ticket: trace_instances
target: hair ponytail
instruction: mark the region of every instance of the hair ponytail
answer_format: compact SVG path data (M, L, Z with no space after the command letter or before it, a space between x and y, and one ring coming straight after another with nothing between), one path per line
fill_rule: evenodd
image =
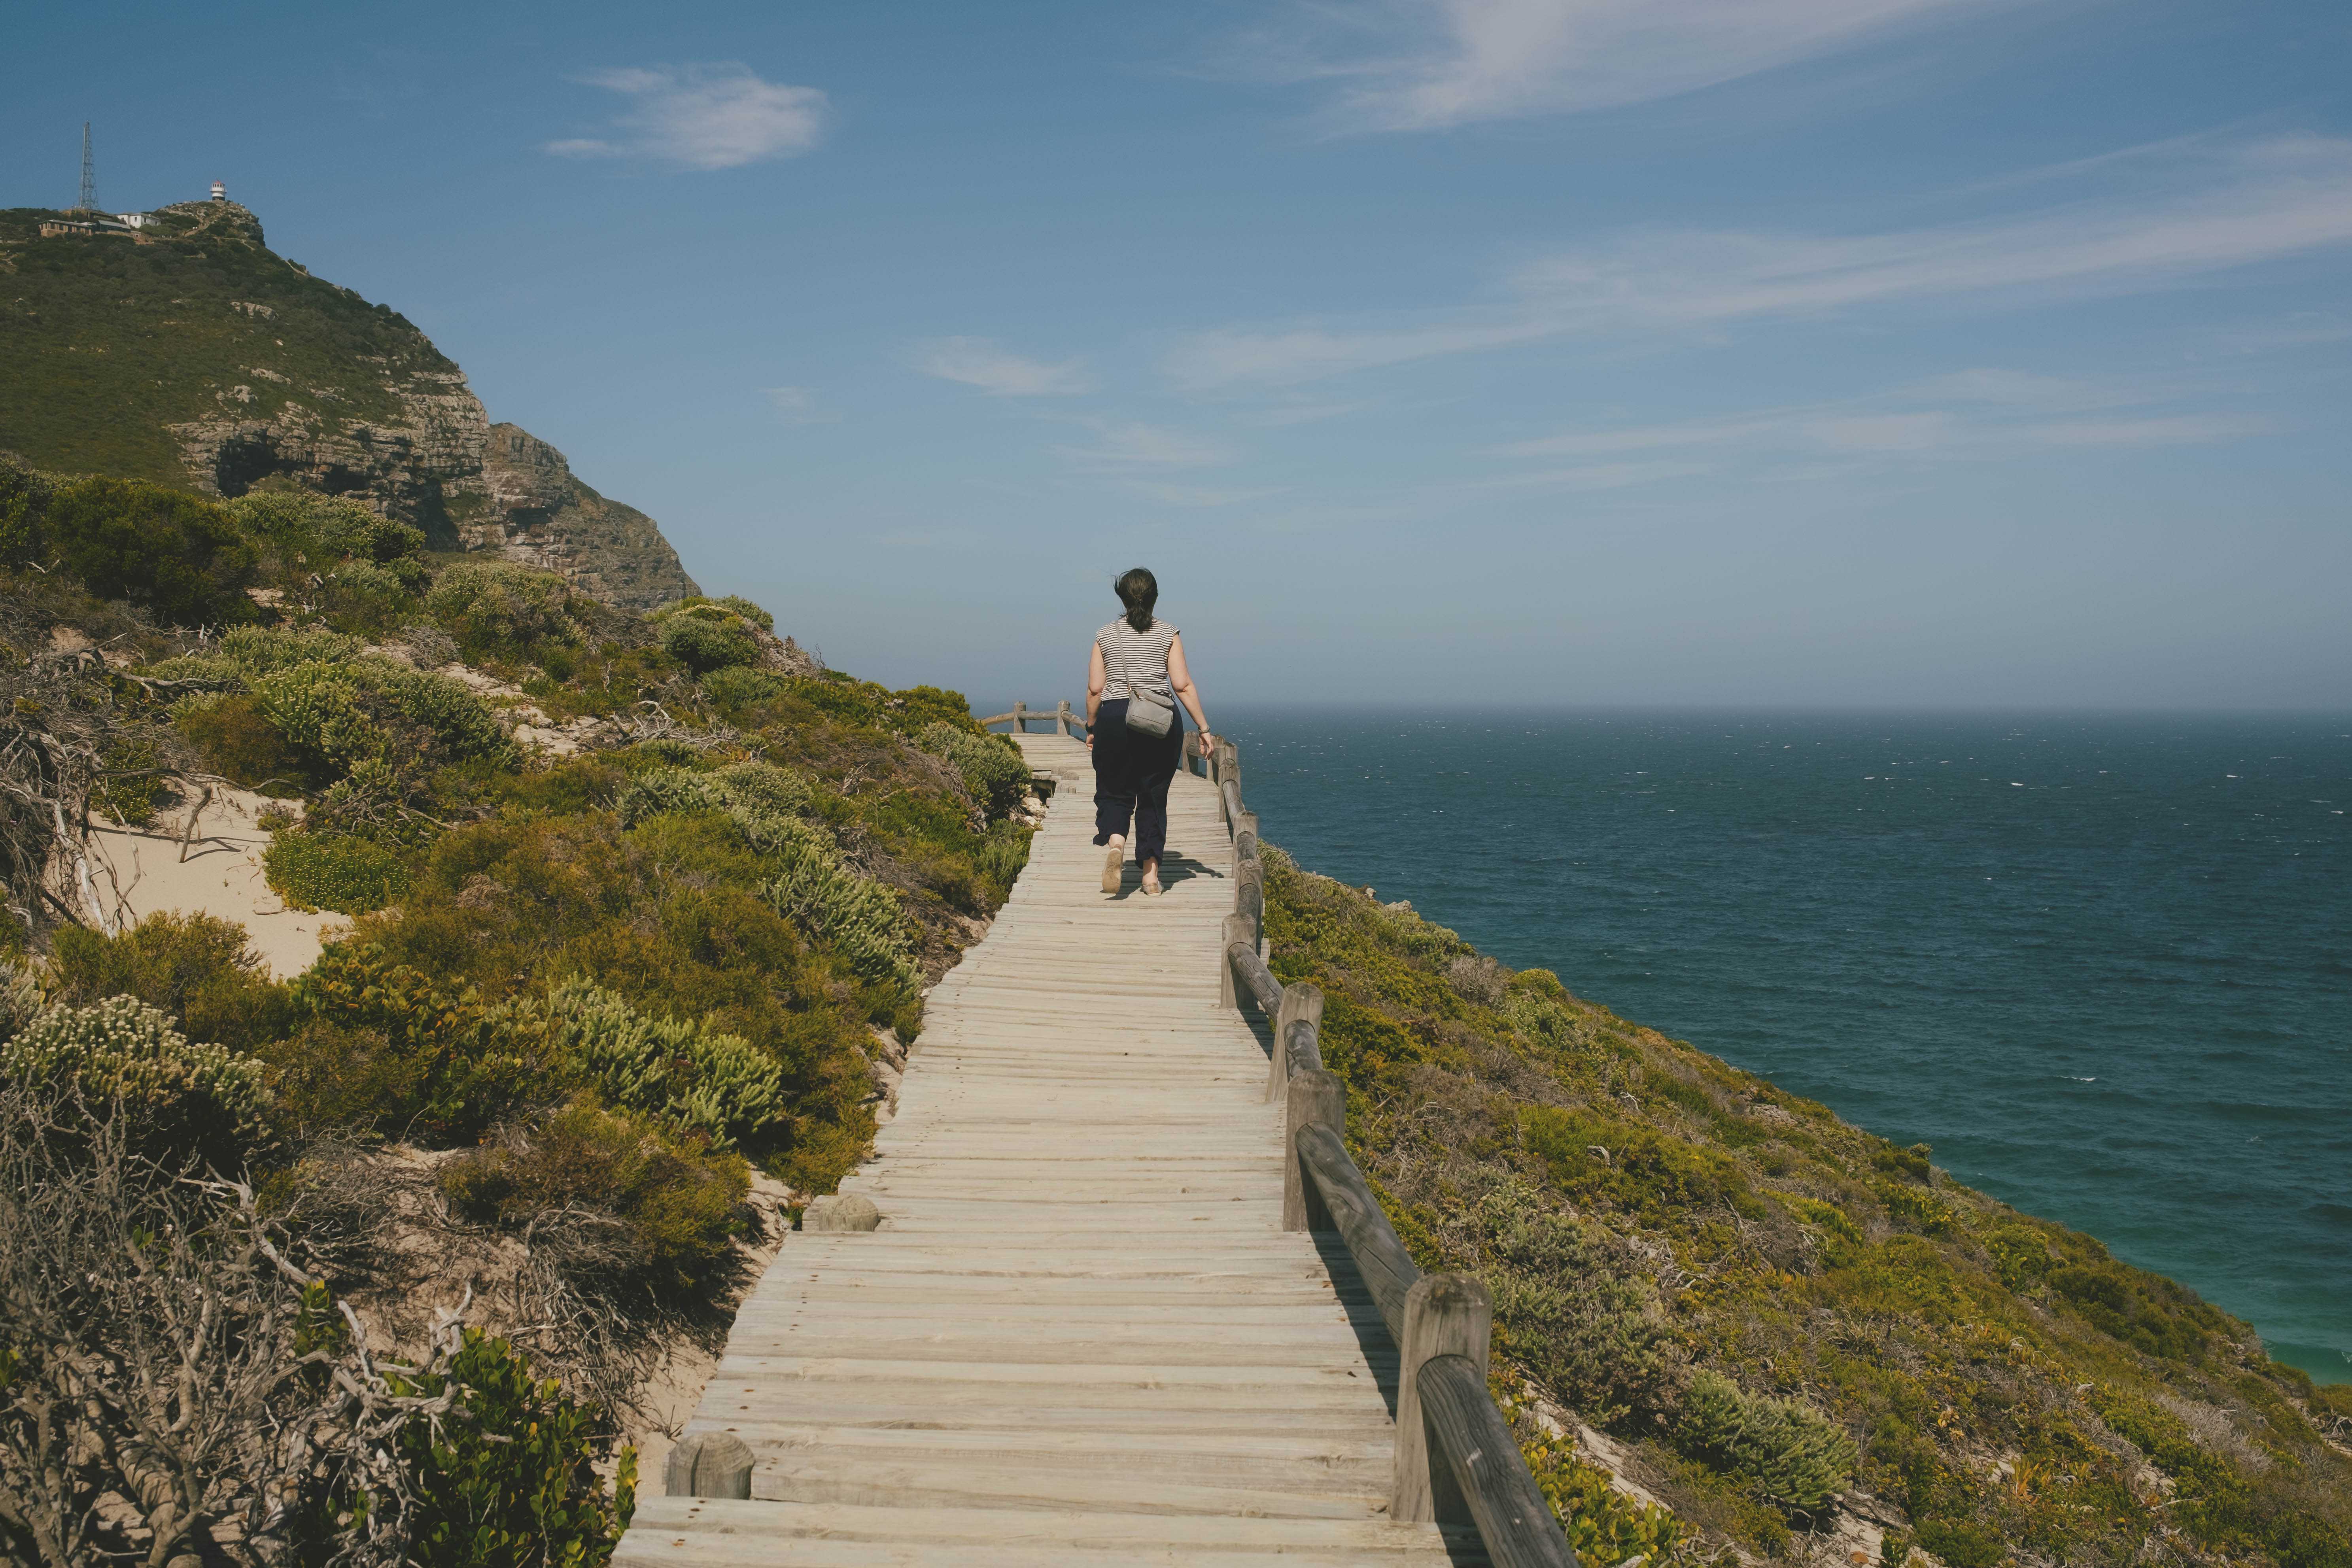
M1158 593L1156 579L1150 570L1138 566L1121 574L1114 584L1115 593L1127 608L1126 619L1130 626L1138 632L1148 631L1153 623L1153 613Z

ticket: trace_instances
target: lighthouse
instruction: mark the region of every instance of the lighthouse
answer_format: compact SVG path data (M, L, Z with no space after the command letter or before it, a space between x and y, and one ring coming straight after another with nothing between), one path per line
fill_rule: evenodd
M226 202L226 184L216 178L211 183L210 193L210 199L215 202Z

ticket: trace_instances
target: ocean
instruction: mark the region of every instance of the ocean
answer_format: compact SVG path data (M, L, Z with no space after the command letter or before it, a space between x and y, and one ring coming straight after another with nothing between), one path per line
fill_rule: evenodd
M2328 1382L2352 1380L2352 718L1289 711L1223 707L1213 714L1241 747L1247 799L1268 837L1308 868L1402 900L1513 966L1552 968L1574 992L1772 1079L1899 1143L1927 1142L1951 1175L2027 1211L2089 1231L2129 1262L2174 1278L2257 1327L2272 1354Z

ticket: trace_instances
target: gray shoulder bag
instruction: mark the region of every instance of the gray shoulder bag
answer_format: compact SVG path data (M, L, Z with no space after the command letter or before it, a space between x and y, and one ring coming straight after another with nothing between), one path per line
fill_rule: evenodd
M1130 731L1155 738L1168 735L1176 721L1172 702L1163 701L1155 694L1130 689L1124 726Z

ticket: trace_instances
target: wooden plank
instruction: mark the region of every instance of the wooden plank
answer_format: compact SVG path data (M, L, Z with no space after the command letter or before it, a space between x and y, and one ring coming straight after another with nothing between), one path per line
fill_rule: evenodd
M1402 1527L1373 1520L1261 1519L1211 1515L1174 1521L1165 1515L947 1508L922 1509L650 1499L638 1504L639 1525L612 1561L622 1568L633 1563L693 1565L697 1568L781 1568L786 1564L873 1565L950 1561L981 1568L1066 1568L1069 1564L1181 1563L1194 1568L1260 1564L1272 1553L1302 1564L1364 1563L1409 1568L1475 1562L1475 1546L1463 1532L1438 1526ZM925 1549L950 1549L937 1557L917 1555Z

